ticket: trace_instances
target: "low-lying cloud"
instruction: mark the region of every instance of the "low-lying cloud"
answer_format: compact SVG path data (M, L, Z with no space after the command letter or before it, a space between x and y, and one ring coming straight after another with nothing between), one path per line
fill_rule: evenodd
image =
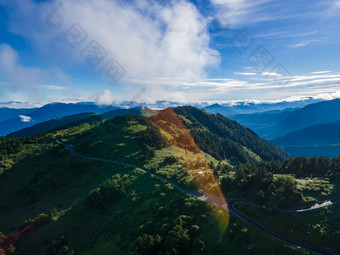
M22 123L23 122L27 122L28 123L32 121L31 117L23 115L18 116L20 117Z

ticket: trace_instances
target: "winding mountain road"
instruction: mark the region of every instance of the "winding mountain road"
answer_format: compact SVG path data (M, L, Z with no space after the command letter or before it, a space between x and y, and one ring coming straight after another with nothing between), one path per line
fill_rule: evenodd
M239 203L247 204L253 206L260 208L264 208L263 207L254 203L247 201L243 200L231 199L227 199L228 204L228 208L231 213L254 226L257 229L263 232L280 241L293 245L298 246L306 250L313 252L317 254L325 254L330 255L335 254L327 251L323 251L312 247L308 245L300 243L291 239L287 237L282 236L268 229L257 222L253 220L235 208L235 205ZM286 210L284 209L278 209L278 211L282 212L286 212L295 213L309 211L314 210L319 208L321 207L315 208L311 208L314 206L310 206L308 210L300 211L300 208ZM339 202L339 198L337 198L337 202ZM264 209L269 209L268 207Z
M278 240L295 246L298 246L308 251L318 254L331 255L335 254L330 252L320 250L304 244L298 242L286 237L280 235L268 229L236 209L235 206L237 204L246 204L254 207L267 209L268 210L272 210L272 208L260 205L249 201L238 199L223 199L215 197L209 194L204 193L200 190L188 190L184 189L175 183L163 177L153 173L147 170L134 165L117 161L97 158L95 157L91 157L79 154L74 151L74 146L63 142L59 139L59 134L55 135L56 141L63 145L67 151L69 151L72 155L86 159L121 165L141 170L162 181L168 183L180 191L194 197L214 205L219 208L226 209L234 215L248 223L252 225L261 232L265 233ZM319 202L311 206L307 206L298 208L284 209L276 209L280 212L291 213L299 213L314 210L340 202L340 196L326 201Z

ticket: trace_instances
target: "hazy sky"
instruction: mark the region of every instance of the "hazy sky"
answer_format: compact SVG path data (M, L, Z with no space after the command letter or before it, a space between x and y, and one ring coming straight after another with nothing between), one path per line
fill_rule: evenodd
M0 0L0 102L18 101L47 103L53 101L99 101L103 103L125 100L170 100L186 102L190 101L267 100L309 96L327 98L340 97L340 0L311 1L307 0L205 0L150 1L146 0L81 0L47 1L19 0Z

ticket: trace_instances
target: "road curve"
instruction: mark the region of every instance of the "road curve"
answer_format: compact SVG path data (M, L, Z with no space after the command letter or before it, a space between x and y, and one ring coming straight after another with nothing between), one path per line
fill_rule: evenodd
M228 209L220 205L224 204L226 203L218 203L218 199L221 199L208 194L203 193L199 190L188 190L184 189L175 183L163 177L153 173L147 170L134 165L112 160L102 159L94 157L91 157L79 154L74 151L74 146L63 142L59 139L59 134L56 134L55 138L57 142L63 145L67 151L69 151L72 155L86 159L121 165L141 170L162 181L168 183L180 191L194 197L214 205L223 209L227 209L234 215L239 218L252 225L261 232L265 233L278 240L286 243L292 245L300 247L308 251L313 252L317 254L329 255L333 255L335 254L326 251L322 251L312 247L295 241L289 238L280 235L268 229L263 226L236 209L235 205L239 203L247 204L259 208L263 208L268 210L272 210L272 208L264 206L259 205L255 203L249 201L237 199L225 199L228 205ZM322 207L328 206L332 204L340 202L340 198L335 198L330 200L326 201L319 202L312 206L308 206L299 208L285 209L277 209L281 212L294 213L299 213L313 210L318 209Z
M282 236L268 229L257 222L253 220L235 208L236 203L243 203L262 208L262 207L255 204L251 202L234 199L227 199L228 203L228 208L231 213L252 225L257 229L263 232L280 241L296 246L298 246L308 251L309 251L313 252L317 254L323 254L330 255L334 254L326 251L322 251L313 247L298 242L291 239L287 237ZM286 210L282 210L280 209L278 210L283 212ZM291 212L293 211L288 211Z
M332 199L321 201L309 206L300 207L288 209L283 209L277 208L276 210L280 212L289 213L298 213L310 211L322 208L322 207L326 207L337 203L340 203L340 197L337 197ZM231 199L227 199L227 203L232 202L235 204L239 203L244 204L246 204L255 207L268 210L273 210L274 208L267 206L256 204L256 203L245 200L237 199L233 199L229 198Z

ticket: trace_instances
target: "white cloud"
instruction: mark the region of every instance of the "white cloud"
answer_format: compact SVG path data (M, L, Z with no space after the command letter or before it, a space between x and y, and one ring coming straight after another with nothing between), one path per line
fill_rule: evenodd
M258 74L254 73L244 73L236 72L233 74L238 75L251 76L255 76Z
M325 93L319 94L314 97L316 99L331 100L338 98L340 98L340 90L337 91L333 93Z
M340 1L338 0L333 0L333 3L332 1L328 1L331 3L329 8L328 9L325 13L324 15L325 17L334 15L338 15L338 11L340 10Z
M105 90L96 98L95 103L100 106L111 105L112 105L112 104L114 100L114 98L110 90Z
M23 115L18 116L20 117L22 122L31 122L32 121L31 117Z
M29 87L34 83L42 79L45 74L41 69L22 66L19 62L19 55L17 51L13 49L10 45L6 44L0 44L0 72L6 80L11 81L7 84L19 87Z
M311 36L316 34L320 31L315 30L308 32L294 32L293 34L291 30L282 30L284 31L266 32L268 33L258 34L253 37L260 38L299 38L309 36Z
M63 1L63 6L60 10L64 23L58 30L48 29L45 23L46 16L53 7L57 5L57 0L49 3L35 3L27 0L23 6L19 0L14 0L17 4L17 9L13 16L18 18L21 22L12 24L12 29L15 33L23 35L34 42L39 48L44 50L46 54L52 54L54 58L67 58L69 62L74 62L78 65L86 64L79 54L92 39L98 41L108 53L107 58L114 58L127 70L125 78L146 78L150 79L162 77L174 77L189 80L199 80L205 77L207 67L217 66L220 60L219 53L209 47L210 38L207 28L207 19L198 11L193 3L185 0L172 1L161 4L150 0L136 1L131 4L107 0L92 1L88 0L81 1L75 0ZM84 43L75 50L68 46L66 42L62 40L62 36L74 23L78 23L86 32L88 36ZM46 53L49 49L51 53Z
M332 72L330 71L319 71L315 72L311 72L311 74L324 74Z
M242 5L245 1L246 0L211 0L211 1L213 4L226 5L238 6Z
M247 80L237 79L227 79L219 78L202 80L198 82L189 82L182 80L169 79L149 80L130 80L131 84L137 84L141 85L147 83L158 88L159 93L162 87L165 88L162 92L157 94L159 99L171 98L173 92L166 90L171 86L174 88L180 88L183 95L187 95L188 100L223 100L235 98L235 95L238 95L238 100L243 100L246 98L256 98L261 101L276 100L280 100L283 98L288 98L293 101L304 98L312 97L322 99L329 99L340 98L340 91L338 91L340 84L340 73L331 73L295 76L285 77L277 73L265 73L262 77L261 75L251 76L245 76ZM185 86L185 92L183 89Z
M65 90L69 88L66 87L57 85L53 85L39 84L41 85L36 85L33 87L41 89L54 90Z
M283 76L281 74L273 72L263 72L262 75L267 76Z
M242 90L258 90L282 88L290 88L303 87L304 89L307 87L312 88L315 86L322 86L326 89L336 86L340 81L340 73L298 76L289 76L285 77L278 73L272 72L264 72L262 77L250 75L248 77L249 81L238 79L207 79L195 82L189 82L184 80L166 79L152 80L134 79L128 80L134 84L147 84L163 86L183 87L181 86L196 88L207 88L215 91L228 89L228 91L233 90L233 91ZM284 81L284 86L279 84Z
M310 41L303 41L305 42L298 43L290 46L290 48L297 48L304 47L310 44L312 42Z
M19 53L8 44L0 44L0 76L3 81L0 81L0 84L3 88L0 96L6 98L6 93L8 93L17 100L20 98L36 98L40 100L45 94L47 90L64 90L69 88L65 86L43 84L55 78L60 82L68 81L69 77L64 72L58 68L53 67L44 69L28 66L21 63Z
M232 28L238 28L245 27L248 25L252 25L261 22L276 20L281 19L285 19L289 17L287 14L279 11L267 10L266 3L275 4L272 0L255 0L257 1L249 0L210 0L212 4L216 5L218 12L219 10L218 20L224 21L226 23L230 24ZM279 7L278 10L282 9L282 7ZM225 21L228 20L228 22Z
M7 102L0 102L0 107L5 107L17 109L30 108L36 108L41 107L44 105L40 103L28 102L23 102L13 101L9 101Z
M126 69L125 84L148 84L148 96L155 98L169 98L173 95L182 97L179 92L170 91L173 86L187 89L187 97L198 99L206 96L232 92L241 93L245 91L255 92L256 90L265 95L267 90L283 87L277 84L275 78L280 79L279 74L267 73L268 79L255 74L251 66L234 75L243 75L248 80L252 79L253 82L234 79L206 79L206 69L218 65L220 60L219 53L210 47L210 38L207 28L207 24L211 19L201 15L194 5L187 0L162 1L142 0L123 1L103 0L92 1L88 0L73 0L63 1L63 6L60 11L64 21L63 25L58 29L54 30L47 27L45 23L46 16L58 2L54 0L37 3L31 0L2 1L15 5L11 14L10 27L11 32L23 36L53 62L58 59L72 65L87 66L86 62L80 57L80 53L92 40L96 40L108 51L108 55L104 61L96 67L95 73L105 61L113 57ZM222 10L227 7L226 16L234 28L248 25L263 21L286 18L287 10L280 11L276 6L277 2L270 0L260 0L256 1L246 0L211 0L216 6L216 10ZM0 54L0 69L9 74L16 83L43 84L36 87L63 92L64 87L44 84L59 84L59 82L49 80L41 81L39 77L47 75L39 69L27 68L20 64L17 52L7 45ZM321 72L306 76L294 76L285 88L288 90L293 88L318 86L318 92L323 85L327 90L339 80L340 76L334 75L323 76ZM63 35L74 23L78 23L88 34L87 39L75 50L68 45L63 39ZM111 92L104 92L96 98L100 104L111 104L113 99ZM302 38L299 42L306 43L306 38ZM33 83L38 79L40 83ZM21 74L16 77L16 73Z

